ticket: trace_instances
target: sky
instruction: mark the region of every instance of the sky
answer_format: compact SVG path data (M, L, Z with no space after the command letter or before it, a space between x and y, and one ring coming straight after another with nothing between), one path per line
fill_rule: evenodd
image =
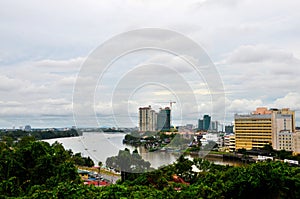
M282 108L288 107L296 111L297 126L300 126L300 68L300 22L299 1L291 0L246 0L150 1L124 0L116 1L78 0L46 1L29 0L25 1L1 0L0 6L0 128L9 128L30 125L34 128L47 127L94 126L87 121L96 119L98 126L137 127L138 108L150 105L156 110L167 105L169 101L176 101L172 108L173 125L197 124L197 120L205 114L211 114L214 119L226 124L231 124L235 113L249 113L257 107ZM144 28L153 28L172 31L185 36L199 45L211 61L217 72L214 77L200 75L179 56L153 49L129 53L114 61L102 75L97 72L92 74L86 84L93 82L93 90L83 89L74 97L76 85L80 80L83 68L86 68L94 52L100 49L102 44L123 33ZM212 101L213 90L209 88L207 80L222 82L224 99ZM73 102L79 99L80 104L88 103L94 114L85 115L84 108ZM117 43L115 50L135 44L134 40ZM173 41L178 50L189 48L183 43ZM93 96L93 101L85 100L85 96ZM108 57L110 52L106 52L98 56ZM215 113L216 110L221 110L222 114ZM170 40L157 36L163 41Z

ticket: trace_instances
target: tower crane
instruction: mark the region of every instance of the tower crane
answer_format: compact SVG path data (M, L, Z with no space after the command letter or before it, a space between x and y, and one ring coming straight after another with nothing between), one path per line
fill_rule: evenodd
M163 102L156 102L159 103L169 103L170 104L170 108L172 111L172 105L176 103L175 101L167 101L169 102L165 101Z
M175 104L177 102L173 101L168 102L170 103L170 108L172 111L172 104Z
M172 105L176 103L175 101L171 101L171 100L167 102L166 101L164 102L156 102L159 103L169 103L170 105L170 110L172 110ZM172 118L171 120L172 117L170 113L170 126L172 126L171 121L172 123Z

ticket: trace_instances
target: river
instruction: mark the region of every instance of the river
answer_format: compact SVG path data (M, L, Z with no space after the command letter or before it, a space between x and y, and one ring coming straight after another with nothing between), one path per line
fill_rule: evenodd
M134 147L122 144L122 141L125 135L126 134L120 133L113 133L85 132L82 136L76 137L62 138L43 140L51 144L57 141L63 145L67 149L71 149L75 153L79 152L84 156L90 156L96 164L100 161L105 164L106 158L109 157L118 155L119 150L123 150L126 148L130 149L130 151L134 150ZM152 167L157 168L161 166L170 164L175 161L179 157L179 153L163 152L146 152L141 146L138 150L143 159L150 162ZM229 161L225 161L219 158L208 158L208 160L217 163L215 164L230 165L237 165L237 162Z

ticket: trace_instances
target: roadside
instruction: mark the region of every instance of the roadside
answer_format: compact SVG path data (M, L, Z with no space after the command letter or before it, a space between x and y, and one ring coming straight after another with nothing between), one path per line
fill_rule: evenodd
M119 181L120 177L121 179L120 174L114 172L106 169L105 168L101 168L100 173L100 174L104 179L112 184L115 184L118 179ZM84 170L97 173L98 175L99 173L99 168L97 167L91 167L77 166L78 169L83 170Z

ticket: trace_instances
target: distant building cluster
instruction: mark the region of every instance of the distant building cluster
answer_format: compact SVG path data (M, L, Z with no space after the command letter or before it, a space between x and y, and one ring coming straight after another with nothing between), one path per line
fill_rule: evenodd
M207 115L205 115L204 114L203 119L199 119L198 122L198 130L201 131L206 131L210 130L211 131L218 132L218 130L219 122L217 121L213 121L211 120L211 116Z
M170 130L171 126L171 110L169 107L161 108L160 108L159 112L157 112L150 107L152 106L147 106L149 107L140 107L139 110L139 131L143 132L152 131L166 131Z
M288 108L279 109L275 108L268 109L265 107L258 107L256 110L248 114L234 114L234 123L230 125L226 125L224 130L223 126L217 121L213 121L211 116L206 114L202 118L198 120L198 128L194 128L193 124L188 124L185 126L179 126L178 129L180 133L184 132L193 136L198 136L203 145L206 145L209 141L213 141L217 143L219 147L226 151L235 151L241 149L251 150L252 149L260 149L267 145L271 145L274 150L280 150L291 151L295 155L300 154L300 130L296 129L295 111ZM168 107L161 109L157 112L149 106L139 108L139 131L143 132L150 131L169 131L171 127L171 109Z

